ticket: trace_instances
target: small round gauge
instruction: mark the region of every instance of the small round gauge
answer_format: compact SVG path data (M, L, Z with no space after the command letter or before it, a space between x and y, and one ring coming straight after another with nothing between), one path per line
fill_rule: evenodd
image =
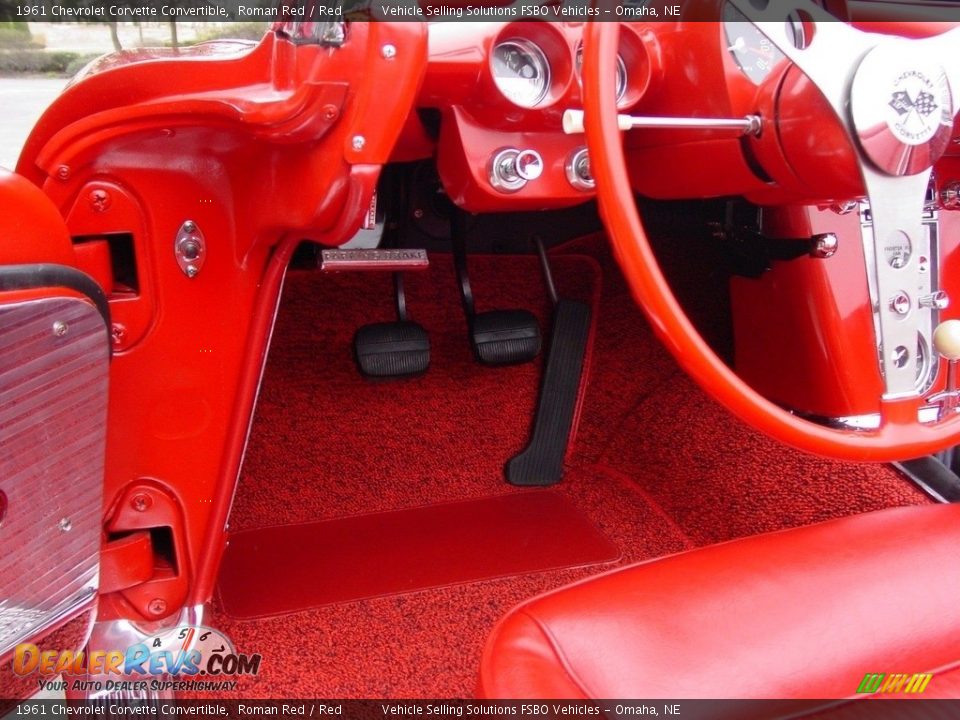
M740 11L730 3L725 3L723 14L725 36L727 45L738 66L751 81L758 85L762 83L778 63L784 59L782 52Z
M627 72L626 65L621 55L617 54L616 84L616 98L617 104L620 104L627 90ZM577 47L575 59L575 66L577 79L582 89L582 76L581 76L583 57L583 49L581 45Z
M503 40L494 47L491 59L492 74L497 87L510 101L519 106L529 108L535 107L546 97L550 84L550 66L543 52L535 43L519 38Z

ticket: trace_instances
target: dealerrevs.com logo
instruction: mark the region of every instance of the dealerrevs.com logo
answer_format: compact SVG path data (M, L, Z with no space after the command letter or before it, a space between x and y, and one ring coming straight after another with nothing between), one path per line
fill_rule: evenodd
M61 674L70 679L56 682L60 689L66 689L69 681L71 689L89 691L143 690L149 686L151 690L174 689L219 690L235 688L236 683L224 679L239 676L256 676L259 672L262 659L260 654L237 653L232 642L222 632L203 626L181 626L121 649L95 650L89 652L69 650L41 650L34 644L21 644L15 648L12 667L14 673L20 676L38 675L44 687L53 687L49 680Z
M924 693L933 676L929 673L917 673L913 674L899 673L867 673L857 689L856 693L875 694L873 693L890 694L900 693L917 694Z

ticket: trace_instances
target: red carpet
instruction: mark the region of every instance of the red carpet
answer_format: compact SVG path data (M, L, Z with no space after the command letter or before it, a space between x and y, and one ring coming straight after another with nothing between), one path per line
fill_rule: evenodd
M808 455L778 443L749 428L707 396L676 365L654 337L640 311L634 305L617 266L601 237L591 237L568 244L562 251L595 255L603 270L604 282L594 352L594 368L581 417L577 448L571 462L576 465L593 464L638 483L698 546L893 506L931 502L926 496L888 465L837 462Z
M222 565L219 586L220 602L227 614L240 619L280 614L333 604L454 584L580 565L590 565L617 560L620 552L569 501L548 489L351 517L337 520L270 527L233 534Z
M373 383L360 379L350 357L350 338L360 324L391 319L390 277L293 273L288 283L231 523L234 532L288 523L307 523L510 493L502 478L502 464L526 443L541 363L498 369L479 367L471 357L449 258L434 256L429 274L408 276L410 315L428 329L433 346L431 371L419 379ZM927 502L921 494L888 467L836 463L806 456L780 446L738 423L683 376L635 308L602 239L592 238L564 247L555 264L560 292L587 301L600 291L589 382L565 481L554 488L608 537L622 553L621 563L635 562L730 538L888 506ZM241 683L240 692L253 697L445 697L469 695L474 687L482 644L494 622L513 605L533 595L605 569L595 566L536 572L326 606L289 615L245 621L231 619L215 606L209 623L230 635L242 651L264 653L261 676ZM471 258L472 279L481 309L526 307L546 319L545 297L534 258ZM313 571L305 565L296 577L303 582Z
M232 530L314 521L499 494L510 488L502 482L503 464L525 446L536 400L541 362L497 368L480 366L473 359L450 257L432 254L430 271L407 273L405 281L410 318L422 324L430 335L432 363L424 377L369 382L360 377L352 358L352 336L361 324L394 319L391 275L377 273L333 275L298 271L288 277L241 480L230 521ZM478 311L517 307L535 312L545 333L549 327L549 305L536 258L469 258ZM591 302L600 282L599 269L591 258L565 257L557 260L555 271L558 286L575 298Z

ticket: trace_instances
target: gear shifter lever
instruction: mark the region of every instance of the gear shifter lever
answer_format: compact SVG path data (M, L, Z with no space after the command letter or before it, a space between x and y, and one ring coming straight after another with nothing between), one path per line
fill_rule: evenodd
M960 360L960 320L952 319L939 323L933 334L933 343L936 350L941 356L948 361L947 377L945 390L930 397L929 402L940 404L938 419L941 420L957 410L959 392L957 384L957 371Z

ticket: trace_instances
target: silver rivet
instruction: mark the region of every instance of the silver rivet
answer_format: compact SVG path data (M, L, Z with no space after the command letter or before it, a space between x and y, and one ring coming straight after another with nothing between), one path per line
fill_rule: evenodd
M62 518L58 524L59 529L63 532L69 532L72 528L72 523L69 518Z
M365 140L364 136L360 135L355 135L352 139L352 147L354 151L359 151L363 149L365 145Z
M188 265L186 268L186 273L189 278L193 278L196 277L199 271L197 267L193 265Z
M183 223L182 230L187 233L193 233L196 229L196 224L192 221L188 220Z
M396 47L391 44L386 44L381 48L381 52L382 56L386 59L391 59L395 57L397 53Z
M56 321L53 325L53 334L58 337L62 337L66 335L68 331L68 323L61 321Z

